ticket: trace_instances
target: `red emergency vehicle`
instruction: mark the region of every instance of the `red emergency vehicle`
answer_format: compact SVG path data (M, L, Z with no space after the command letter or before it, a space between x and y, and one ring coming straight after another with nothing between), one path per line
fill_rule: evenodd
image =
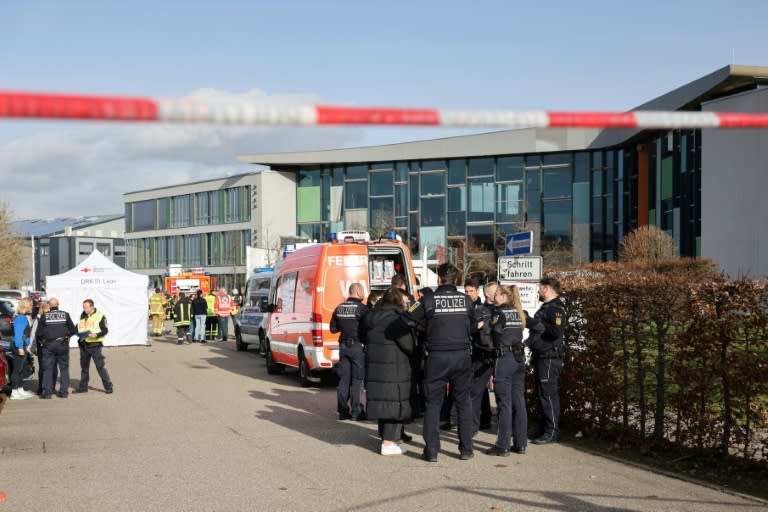
M207 294L216 289L216 278L201 269L184 271L172 276L165 276L164 288L167 293L174 295L178 290L186 294L193 293L199 289Z
M372 290L384 290L390 286L392 276L396 273L402 274L408 284L408 292L413 294L417 288L409 247L394 237L372 242L367 233L339 233L339 239L298 249L288 255L276 268L269 301L265 350L266 365L269 373L279 373L286 367L298 368L300 384L308 386L312 377L319 377L331 371L338 362L338 334L332 334L328 328L334 309L347 298L349 286L353 283L361 283L366 295Z

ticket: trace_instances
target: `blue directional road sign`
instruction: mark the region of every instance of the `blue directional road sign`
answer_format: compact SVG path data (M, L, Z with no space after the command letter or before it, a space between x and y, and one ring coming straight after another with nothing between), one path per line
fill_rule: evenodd
M530 254L532 251L533 235L532 231L515 233L506 236L506 240L505 255L508 256L524 254Z

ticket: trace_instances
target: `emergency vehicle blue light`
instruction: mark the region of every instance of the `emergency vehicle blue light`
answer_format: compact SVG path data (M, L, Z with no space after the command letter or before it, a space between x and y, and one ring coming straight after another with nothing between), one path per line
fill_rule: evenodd
M389 231L391 232L387 232L387 238L390 240L397 240L397 233L394 231Z
M335 232L329 232L327 236L327 240L328 242L332 242L337 240L337 233Z
M273 270L272 268L268 267L257 267L253 269L253 273L268 272L272 272Z

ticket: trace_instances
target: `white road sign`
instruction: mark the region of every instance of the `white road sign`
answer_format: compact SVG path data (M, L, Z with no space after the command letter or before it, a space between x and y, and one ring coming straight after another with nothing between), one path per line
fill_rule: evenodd
M518 256L516 257L499 257L498 262L498 271L499 281L539 281L542 276L542 260L541 256Z

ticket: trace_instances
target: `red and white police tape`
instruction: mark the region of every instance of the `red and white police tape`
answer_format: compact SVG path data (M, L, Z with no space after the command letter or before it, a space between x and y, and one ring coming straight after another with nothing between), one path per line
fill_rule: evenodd
M311 105L284 106L253 103L219 103L187 98L156 99L152 98L51 94L0 91L0 118L21 118L122 121L148 121L272 126L281 125L306 126L333 125L397 125L478 128L559 128L570 127L593 128L689 129L700 128L768 128L768 113L660 111L603 112L552 112L538 111L524 112L497 110L458 110L356 107Z

